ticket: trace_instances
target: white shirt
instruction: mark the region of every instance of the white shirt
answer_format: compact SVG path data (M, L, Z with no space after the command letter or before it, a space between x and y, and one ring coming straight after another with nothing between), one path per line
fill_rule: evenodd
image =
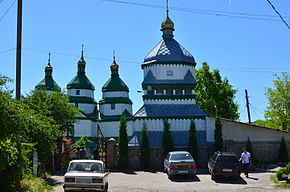
M241 155L243 165L244 164L249 164L250 162L250 156L251 156L249 152L243 152Z

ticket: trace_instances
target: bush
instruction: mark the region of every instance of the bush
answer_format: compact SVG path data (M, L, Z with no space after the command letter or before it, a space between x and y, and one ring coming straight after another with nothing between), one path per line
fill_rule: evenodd
M144 122L143 124L141 140L140 157L141 168L145 170L149 168L150 151L149 148L149 142L147 130L146 123Z
M279 150L279 155L278 159L279 157L279 162L288 163L288 152L287 145L283 136L281 139Z
M214 151L222 151L223 149L223 143L222 130L222 126L221 122L220 117L217 117L215 123L214 140L215 138Z
M170 129L170 123L169 125L168 120L164 120L163 122L164 126L163 133L163 156L165 157L168 153L169 152L173 150L173 141Z
M127 122L126 117L127 116L123 115L120 120L119 133L119 155L118 162L119 168L124 169L128 168L127 167L128 157L128 144L127 127Z
M189 136L189 141L188 145L189 147L189 151L192 156L197 163L198 161L198 147L196 131L196 126L194 121L192 120L190 125Z
M283 179L282 176L284 174L288 175L290 172L290 163L289 163L286 165L287 166L280 169L276 172L276 177L277 175L278 180L282 180Z
M21 186L23 191L26 192L43 192L52 191L52 186L48 185L46 181L45 180L41 178L36 178L31 176L25 179L21 180Z

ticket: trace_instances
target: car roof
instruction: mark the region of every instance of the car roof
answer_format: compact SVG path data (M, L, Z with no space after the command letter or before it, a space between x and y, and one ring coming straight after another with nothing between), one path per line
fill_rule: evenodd
M83 159L81 160L74 160L70 161L70 163L75 162L88 162L93 163L91 162L99 163L103 164L103 162L99 160L89 160Z
M226 156L236 156L234 153L230 152L215 152L219 155Z
M168 153L173 154L180 154L187 153L188 154L190 152L184 151L173 151Z

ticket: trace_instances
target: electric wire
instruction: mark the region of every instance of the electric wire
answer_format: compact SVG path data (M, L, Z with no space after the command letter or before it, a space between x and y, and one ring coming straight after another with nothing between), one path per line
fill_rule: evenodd
M219 16L236 18L245 19L258 20L277 21L281 21L278 19L272 19L279 17L277 16L262 14L242 13L240 13L230 12L213 10L199 9L186 8L178 7L171 7L170 9L172 10L185 12L189 12L203 14L215 16ZM155 8L159 8L164 9L164 6L159 5L147 4L134 2L118 0L101 0L99 1L104 1L116 3L134 5L146 7ZM290 17L284 17L286 18L290 18Z
M1 51L0 50L0 54L2 54L13 51L14 50L16 50L16 48L12 48L10 49L5 50Z
M280 13L278 12L274 6L270 1L271 0L267 0L267 1L273 9L279 16L282 21L288 28L290 31L290 26L288 24L284 19Z
M7 9L3 15L1 16L0 21L0 23L7 14L14 4L15 4L16 0L14 0L11 4Z

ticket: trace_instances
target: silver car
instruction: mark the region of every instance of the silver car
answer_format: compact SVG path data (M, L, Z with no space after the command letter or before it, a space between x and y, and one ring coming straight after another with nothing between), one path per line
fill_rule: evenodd
M186 151L172 151L174 152L169 152L164 161L164 170L168 175L169 179L170 179L175 175L188 175L191 177L195 177L196 175L197 166L194 160L191 155L191 154Z
M64 182L63 189L64 187L64 192L75 191L101 191L106 192L108 189L108 173L105 172L105 168L103 163L102 161L94 160L72 160L69 165L68 168L67 172L64 176Z

